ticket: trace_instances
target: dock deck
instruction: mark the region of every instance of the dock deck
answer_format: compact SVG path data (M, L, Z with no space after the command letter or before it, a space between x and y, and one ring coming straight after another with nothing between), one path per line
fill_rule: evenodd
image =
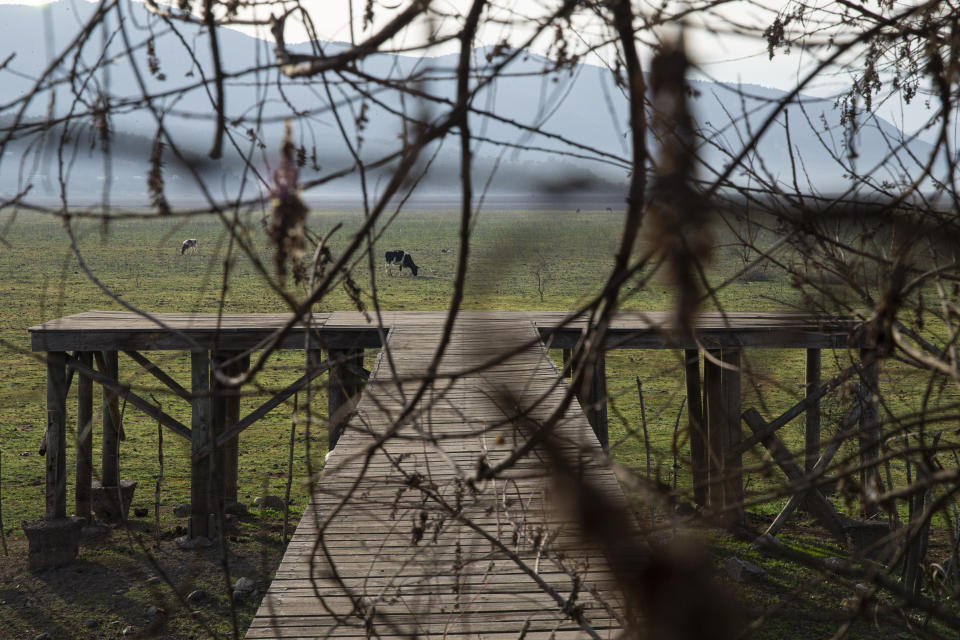
M327 371L331 454L293 539L246 637L251 639L341 637L612 638L622 633L626 604L619 591L636 546L622 543L631 529L626 501L606 460L607 437L605 351L612 349L683 349L692 476L695 502L734 520L742 517L740 356L744 348L806 348L808 392L819 388L821 348L864 349L852 319L787 312L706 312L698 317L693 335L679 337L671 330L669 313L618 312L585 361L582 340L591 327L587 318L560 312L461 312L439 366L432 367L446 312L386 312L377 320L356 312L313 313L308 322L288 314L141 314L92 310L31 327L33 351L47 352L47 520L66 517L66 392L75 373L78 381L76 515L90 518L92 383L104 387L102 478L119 483L115 438L120 396L193 444L191 536L208 536L208 514L215 501L236 499L238 439L242 430ZM312 351L304 376L241 419L236 388L224 388L221 373L236 376L248 369L253 354L274 348ZM192 405L190 425L182 424L118 381L117 356L120 351ZM188 391L141 353L155 350L190 351L192 379ZM807 450L815 454L820 444L818 402L805 406ZM576 388L570 390L546 352L560 348L576 374ZM362 380L364 348L381 348L369 381ZM876 366L863 371L870 389L876 385Z
M442 330L442 316L395 322L388 338L389 357L382 351L355 413L330 456L316 490L246 637L250 639L344 637L383 637L560 638L615 637L622 628L615 614L621 607L603 551L585 540L570 506L576 496L561 495L555 469L563 468L603 494L609 503L625 509L625 501L595 435L575 400L562 412L566 390L528 318L490 314L458 319L434 383L416 400ZM556 425L545 444L488 479L482 470L502 464L543 425ZM507 352L510 357L490 367L484 364Z

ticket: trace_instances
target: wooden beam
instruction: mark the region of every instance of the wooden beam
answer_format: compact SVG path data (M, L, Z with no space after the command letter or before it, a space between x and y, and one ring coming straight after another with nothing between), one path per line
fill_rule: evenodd
M101 481L103 487L119 487L119 430L121 426L118 398L115 388L119 386L118 379L118 356L116 351L107 351L98 356L102 374L114 384L102 386L102 421L101 452Z
M239 452L239 434L228 439L223 446L224 454L224 499L230 502L236 502L238 498ZM239 388L227 398L226 409L226 425L231 426L240 421L240 406L241 396ZM228 368L227 373L232 376L238 376L246 372L250 365L250 354L246 353L232 363Z
M804 467L806 472L811 472L816 464L820 454L821 422L820 404L818 399L809 406L806 411L805 438L805 448L806 454ZM821 386L821 349L806 349L806 384L805 395L809 397Z
M210 413L209 358L206 351L191 351L192 402L191 441L194 461L191 467L191 527L189 535L193 538L208 537L208 515L210 511L209 497L211 462L209 457L197 458L196 454L210 445Z
M68 367L75 369L82 375L102 385L105 389L109 388L120 397L125 399L131 404L182 437L191 439L190 429L172 417L160 410L150 402L135 394L131 391L129 386L123 385L116 380L96 371L78 359L67 357L67 363ZM119 412L116 418L119 422Z
M66 381L65 352L48 352L46 356L47 364L47 379L46 402L47 415L46 424L46 467L45 518L50 519L66 518Z
M215 444L214 450L217 452L215 464L215 475L219 476L220 494L225 503L237 502L239 439L239 434L229 438L224 437L228 428L237 424L240 420L240 389L227 387L218 381L215 373L211 370L211 383L214 390L214 400L211 425L213 425L212 433L213 443L219 443L223 437L223 444ZM215 354L213 360L215 366L219 363L231 362L224 366L223 373L232 377L240 375L249 368L250 358L249 353L244 354L230 351L220 351Z
M708 468L706 434L703 413L703 400L701 392L700 363L699 352L695 349L684 350L687 400L688 424L691 458L691 469L695 504L705 507L707 500Z
M707 504L716 512L723 510L723 473L725 416L723 410L723 397L721 369L717 363L720 359L721 352L717 350L709 350L704 360L704 384L706 431L708 480L707 485Z
M163 371L154 363L137 351L125 350L124 353L133 360L154 377L166 386L178 396L191 403L192 399L191 394L171 377Z
M286 388L272 396L269 400L217 437L215 444L218 447L222 447L232 438L236 437L245 429L254 423L295 393L304 387L317 376L329 369L329 362L324 362L318 367L303 376ZM213 449L212 445L192 454L194 463L209 455Z
M591 426L605 454L609 451L608 421L606 392L605 352L598 351L592 367L585 372L582 380L581 405Z
M226 394L230 391L217 377L217 371L227 356L219 352L210 352L209 357L209 385L210 389L209 404L209 425L208 442L215 443L218 435L224 432L226 427ZM212 454L206 458L209 464L209 513L220 513L223 508L225 477L223 473L224 459L224 447L219 447L214 444Z
M862 470L861 481L865 493L872 489L878 494L883 493L882 481L877 464L881 432L878 416L878 409L877 405L879 377L876 350L860 349L861 360L863 364L861 376L862 393L860 397L862 405L860 417L861 445L860 454ZM860 510L861 517L866 518L874 516L878 513L878 506L874 503L863 503Z
M565 348L561 350L562 352L562 370L567 378L572 378L574 374L574 371L572 359L573 350L570 348Z
M724 515L732 522L742 523L746 520L743 506L742 455L739 451L741 436L740 416L741 410L741 349L727 348L722 351L721 358L725 366L721 371L723 402L722 410L724 495L723 500Z
M77 423L76 436L75 511L76 515L89 520L91 515L92 457L93 407L93 386L91 378L79 374L77 381ZM75 358L86 366L92 369L93 355L89 352L78 352ZM73 367L69 367L70 372L77 371Z
M768 426L757 411L751 408L744 412L743 419L754 433L761 437L761 441L770 453L773 459L787 477L790 482L797 484L801 483L804 475L802 469L795 463L791 454L784 444L769 430ZM808 494L807 507L810 511L826 529L844 543L846 542L842 522L832 505L818 490L812 489Z
M346 425L349 416L357 402L364 384L363 369L363 350L354 348L348 349L330 349L328 358L330 373L328 379L328 450L333 450Z
M860 367L859 363L850 366L795 405L775 419L767 424L765 433L755 434L744 440L739 447L739 452L743 453L762 441L766 435L772 435L794 418L805 412L811 405L817 402L828 393L839 386L857 372Z
M812 482L825 473L827 467L847 437L855 434L848 428L848 424L842 422L838 428L835 435L814 465L812 469L806 472L805 478ZM807 497L810 489L793 493L785 506L764 533L774 537L785 523L794 510L802 504Z
M733 327L718 329L698 329L696 339L689 338L665 337L659 329L638 329L610 327L605 334L602 347L605 351L619 349L695 349L701 346L711 349L737 348L845 348L849 346L850 330L797 330L789 327L755 330L743 327ZM551 348L568 349L575 348L582 337L582 329L570 327L556 330L538 325L538 330L545 339L549 338ZM324 332L324 342L328 340Z

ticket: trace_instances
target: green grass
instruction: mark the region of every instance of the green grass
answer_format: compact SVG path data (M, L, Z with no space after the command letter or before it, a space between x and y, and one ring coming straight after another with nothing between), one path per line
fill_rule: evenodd
M4 530L15 548L24 550L19 522L43 515L45 467L37 452L45 421L45 370L37 354L30 353L27 327L54 318L91 309L122 309L85 275L59 222L40 215L20 213L6 229L0 260L0 452ZM222 277L229 242L220 222L207 217L182 220L114 220L105 226L94 220L75 224L81 257L104 285L135 307L157 312L279 312L286 308L246 256L233 252L225 292ZM464 308L571 310L598 294L612 265L622 222L620 214L602 211L494 211L481 214L473 230ZM642 381L653 465L661 482L673 483L673 435L684 390L682 361L676 351L622 350L607 354L611 454L617 461L642 473L646 463L636 378ZM441 252L441 248L458 248L457 215L448 211L405 211L378 239L371 274L364 259L355 265L354 278L369 299L373 275L382 310L447 309L458 254ZM249 504L257 495L282 492L287 473L287 453L293 401L289 401L242 434L239 498ZM804 397L804 353L800 350L747 350L743 408L756 407L769 420ZM128 439L121 445L121 476L139 481L134 507L151 506L159 469L157 425L129 405L124 418ZM805 298L783 277L741 278L720 290L708 305L736 311L803 308ZM164 473L161 485L161 526L169 533L185 522L172 516L172 506L189 500L189 443L169 432L164 434ZM883 365L881 385L891 416L919 410L926 376L896 362ZM243 398L243 415L298 377L304 365L302 352L277 352L257 380L261 393ZM309 433L300 427L296 440L293 497L298 514L308 498L302 480L309 465L321 467L327 432L315 426ZM189 408L121 354L119 377L145 397L154 396L172 416L189 424ZM264 513L241 525L250 529L237 549L254 565L259 544L273 563L281 548L276 514ZM336 256L362 222L357 211L319 211L310 217L310 228L321 235L342 223L330 244ZM623 309L668 310L672 305L671 285L657 275L624 298ZM747 496L763 496L782 481L756 450L745 457ZM143 569L145 551L137 547L115 559L110 548L84 554L85 561L113 567L126 576ZM397 247L411 252L422 269L420 277L386 277L382 270L382 252ZM712 283L724 282L744 265L721 233L709 272ZM154 352L150 357L182 383L189 380L189 355ZM270 268L272 256L256 214L243 221L257 257ZM680 491L690 487L685 413L680 413L677 482ZM823 434L827 438L850 403L841 392L824 401ZM108 626L111 612L90 613L98 605L80 599L57 610L73 611L73 623L87 615ZM854 354L841 350L823 352L823 379L848 365ZM42 618L16 615L17 626L0 627L0 636L20 637L38 629ZM350 297L339 286L318 304L319 310L352 309ZM796 452L803 447L803 417L781 430L783 439ZM322 420L327 412L323 376L317 380L311 411ZM746 588L744 597L758 606L789 592L785 587L769 596ZM772 517L785 501L773 498L752 510L756 517ZM932 394L934 406L957 401L956 389L948 386ZM181 239L199 238L200 255L177 255ZM796 584L811 580L811 573L795 568L785 570ZM153 596L140 585L130 598L145 607ZM720 541L718 557L746 550ZM152 535L152 523L139 522L136 531L146 540ZM837 457L856 460L856 448L851 443ZM222 633L230 628L223 615L210 622ZM902 483L905 470L895 461L891 472ZM302 297L304 290L288 282L289 294ZM76 406L75 386L67 402L71 414ZM68 479L73 475L73 455L68 456ZM215 585L215 569L203 579ZM197 628L187 619L178 629ZM535 276L540 269L542 296ZM73 506L72 481L67 503ZM76 424L68 421L70 439ZM100 451L95 429L94 452ZM2 581L0 590L14 588Z

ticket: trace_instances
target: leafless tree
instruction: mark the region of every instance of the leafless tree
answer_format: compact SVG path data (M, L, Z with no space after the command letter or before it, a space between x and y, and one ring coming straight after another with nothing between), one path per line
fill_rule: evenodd
M126 218L207 216L221 222L230 255L244 255L288 311L301 319L343 286L356 309L381 318L377 242L443 165L456 164L459 236L447 316L433 360L386 437L395 437L418 401L443 387L440 365L466 294L472 230L502 166L514 153L618 171L625 208L617 248L602 286L576 310L590 321L572 360L585 365L598 360L614 313L651 283L665 277L674 296L670 332L689 338L702 308L723 309L724 292L750 269L769 269L792 287L779 306L854 317L858 349L833 351L830 415L838 438L826 441L823 463L747 495L753 519L733 524L714 513L686 514L695 492L661 484L640 470L620 469L622 483L659 509L653 530L642 530L582 481L575 490L594 498L595 513L617 526L600 527L584 518L583 532L615 562L637 570L617 577L639 614L626 620L628 629L687 638L682 612L716 616L716 638L739 630L708 602L714 587L707 564L648 554L647 540L677 529L721 522L768 554L811 569L855 599L836 630L840 638L855 619L870 616L917 636L956 635L960 532L957 519L960 290L956 120L960 65L960 15L952 2L788 3L775 9L762 3L557 0L545 3L351 2L342 44L323 42L316 29L325 19L322 5L283 1L156 4L99 0L68 37L50 43L50 57L17 96L0 103L0 174L20 176L2 202L4 211L36 210L62 221L65 237L86 277L126 308L142 313L97 277L77 243L76 223L91 217L108 226ZM784 501L811 509L813 488L830 484L850 514L871 515L895 524L885 539L884 565L859 560L830 563L774 539L760 515ZM586 61L603 64L617 95L597 98L594 118L627 118L619 152L550 126L549 115L564 102L563 92L543 92L534 117L524 121L484 100L510 79L560 79ZM696 119L698 83L711 69L687 53L689 42L712 34L749 39L773 60L804 53L793 87L773 97L754 86L722 85L724 122ZM355 188L364 221L352 235L310 229L309 206L323 188L340 180ZM522 461L530 441L546 448L561 487L578 482L560 448L548 438L551 420L535 421L505 395L506 419L523 425L527 438L509 460ZM143 197L119 203L109 184L121 161L147 166ZM926 102L930 120L916 132L903 132L881 120L894 104ZM680 613L660 611L656 579L667 575L701 597ZM428 482L408 478L408 489L452 519L460 509ZM743 269L734 274L711 270L720 236L742 257ZM106 185L93 202L82 188L82 168L98 162ZM265 264L245 219L258 215L272 248L273 265ZM807 94L824 78L843 83L828 107L817 106ZM769 476L777 452L757 449L741 471ZM243 61L225 43L234 28L259 36ZM271 354L259 351L246 372L220 380L229 386L255 381ZM308 391L298 417L309 428L324 424ZM746 358L738 365L763 407L764 384ZM0 77L21 78L15 50L0 63ZM510 466L479 469L469 481L497 480ZM589 366L577 366L565 402L572 403ZM950 548L948 557L929 557L931 531ZM531 180L529 190L555 196L563 184ZM624 441L643 441L636 425L623 418ZM590 169L561 183L593 187ZM905 380L910 403L897 400L892 387ZM225 261L219 298L226 299L231 273ZM535 271L541 302L544 298L543 259ZM868 372L880 362L885 366L877 389ZM804 466L803 446L783 454ZM211 142L201 151L192 142L200 130ZM687 457L682 430L675 439L681 461ZM603 100L627 106L606 116ZM818 183L827 172L839 178L827 188ZM802 129L817 151L796 139ZM50 185L34 177L47 167ZM479 144L497 151L481 158ZM130 127L151 135L133 139Z

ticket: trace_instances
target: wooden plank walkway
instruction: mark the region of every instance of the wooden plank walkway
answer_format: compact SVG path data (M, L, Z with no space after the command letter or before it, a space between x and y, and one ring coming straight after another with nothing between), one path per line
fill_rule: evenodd
M356 412L332 454L273 581L246 635L248 639L344 637L497 638L612 638L621 632L618 595L603 553L581 539L578 524L559 506L572 496L550 499L559 492L551 474L551 456L561 455L587 483L600 489L613 504L626 508L624 497L576 400L558 423L548 452L539 448L493 479L473 483L479 467L501 463L524 442L531 429L559 407L565 391L531 320L519 313L462 313L435 380L409 412L438 343L445 314L398 314ZM481 365L524 344L528 347L492 366ZM510 420L518 407L529 410L527 421Z

